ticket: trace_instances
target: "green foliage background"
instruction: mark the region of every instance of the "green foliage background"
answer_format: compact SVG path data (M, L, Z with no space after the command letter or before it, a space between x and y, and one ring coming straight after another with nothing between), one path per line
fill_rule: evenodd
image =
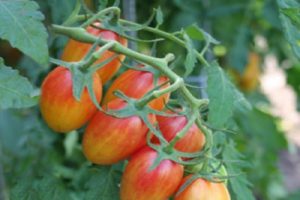
M51 33L47 35L46 27L52 23L61 24L73 10L76 1L42 0L31 1L5 0L0 2L0 38L9 42L11 46L18 48L23 53L16 64L8 65L13 62L7 57L0 61L0 187L3 183L4 194L11 199L85 199L114 200L118 199L118 186L124 163L111 166L94 166L87 162L82 154L80 144L82 130L66 135L59 135L52 132L42 120L37 106L39 89L43 78L53 66L48 64L48 56L59 57L67 38L63 37L56 37ZM141 22L146 21L152 12L152 8L161 7L164 21L161 28L167 31L176 31L197 24L219 41L218 47L224 50L221 55L211 49L206 58L212 63L217 58L224 70L234 69L242 73L246 65L248 52L257 51L262 58L270 52L276 55L279 61L289 60L295 66L287 70L288 82L294 89L299 97L299 62L300 54L299 45L300 31L299 27L300 5L296 0L249 0L241 2L240 0L187 1L181 0L154 0L152 1L137 1L137 21ZM300 199L299 193L289 194L282 182L282 175L278 168L278 153L288 146L280 126L280 119L270 114L268 101L259 90L244 95L251 103L252 111L246 103L242 94L235 90L226 73L217 66L207 71L196 69L191 72L194 77L207 77L207 84L201 85L207 88L200 91L194 88L194 93L215 97L210 104L221 105L222 112L216 112L208 117L208 121L215 130L214 135L217 147L223 148L222 158L229 161L240 160L236 163L225 163L230 175L234 176L229 182L232 198L240 200L257 199L275 200L286 199ZM159 57L170 51L180 56L185 52L169 43L161 43L156 53ZM267 51L256 47L254 41L257 34L267 39L268 47ZM176 63L175 71L183 75L185 58L181 57ZM142 44L137 48L141 51L149 51L150 45ZM151 34L143 32L138 34L142 38L152 38ZM103 5L103 1L93 0L95 7ZM195 47L200 48L204 46L203 42L198 41ZM234 131L235 135L224 130L225 128ZM224 98L217 98L221 94L225 94ZM223 135L231 134L230 139ZM6 41L0 41L2 46Z

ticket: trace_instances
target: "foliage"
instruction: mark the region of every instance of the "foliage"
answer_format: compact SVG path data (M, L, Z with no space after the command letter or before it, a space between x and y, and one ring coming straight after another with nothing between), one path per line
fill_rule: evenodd
M280 62L289 58L296 66L300 57L299 42L299 14L300 4L294 0L285 1L277 0L277 5L271 0L248 1L244 4L237 0L224 1L220 0L202 2L194 0L188 3L182 0L159 0L146 3L137 2L138 21L146 21L145 16L150 16L149 8L160 6L156 15L156 23L150 22L151 26L157 25L162 29L167 31L184 30L183 39L189 48L174 48L174 44L163 42L156 42L157 48L156 56L163 57L168 51L180 56L175 64L175 72L189 81L188 75L197 76L204 71L207 76L206 89L201 92L210 99L207 126L212 128L215 144L214 151L223 150L218 157L225 165L229 174L229 186L233 199L251 200L255 198L253 194L264 199L272 199L300 198L297 193L288 196L282 183L282 178L277 166L279 151L287 147L287 142L279 126L280 120L270 114L268 110L257 104L262 102L260 91L254 91L258 96L243 95L233 84L224 69L234 69L242 73L246 65L249 52L256 51L263 55L273 51ZM5 66L5 58L0 60L0 162L4 172L0 169L0 188L2 175L5 181L5 192L12 199L88 199L119 200L119 185L125 162L109 166L95 166L86 161L80 147L83 128L63 136L53 133L42 120L37 105L39 88L47 70L49 54L53 57L59 56L65 43L65 38L55 36L51 30L46 31L46 27L52 23L59 24L64 23L73 10L77 1L5 0L0 2L0 38L7 41L24 54L17 66ZM288 70L288 83L291 84L299 97L299 82L297 76L299 70L295 67ZM203 54L208 61L209 67L198 61L194 50L206 49L209 53ZM270 49L262 49L254 44L256 36L263 36L267 41ZM140 31L139 39L153 39L152 33ZM86 85L89 79L74 68L73 71ZM151 42L140 43L139 51L151 48ZM215 54L211 46L224 48L224 53L220 55ZM77 82L76 96L79 97L84 85ZM94 5L102 7L104 1L95 1ZM118 32L118 24L107 24ZM279 185L279 192L271 189L275 185ZM207 110L202 112L205 120ZM130 27L137 30L144 27ZM219 57L219 64L214 60ZM263 101L267 107L269 102ZM200 95L194 90L194 94ZM227 130L233 130L234 134ZM251 101L250 105L247 98Z

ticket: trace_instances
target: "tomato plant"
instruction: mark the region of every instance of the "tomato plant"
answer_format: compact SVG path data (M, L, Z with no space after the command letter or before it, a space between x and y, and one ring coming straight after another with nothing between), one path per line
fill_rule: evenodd
M72 76L71 72L66 68L59 66L49 73L43 82L41 89L40 107L42 115L49 127L58 132L62 132L66 133L79 128L83 126L96 112L97 108L92 101L88 92L87 88L85 88L81 96L80 100L76 100L73 95L73 91ZM100 79L96 73L93 77L93 84L94 92L98 102L100 102L102 94L102 85Z
M260 89L258 82L261 73L269 73L277 63L282 66L278 71L300 65L296 57L300 58L297 12L295 8L300 6L295 0L275 0L250 1L244 4L237 0L228 2L216 1L210 2L177 0L148 2L137 1L135 6L125 0L121 2L89 0L52 1L47 0L0 1L0 45L10 50L5 54L0 51L0 199L54 199L144 200L199 199L242 199L253 200L257 197L263 199L281 200L293 197L283 184L281 171L278 167L279 153L287 148L287 142L282 129L287 123L281 123L280 118L273 116L273 104L280 102L274 96L282 92L280 87L272 96ZM295 70L288 70L288 80L297 80L299 73ZM234 84L226 73L234 70L239 76ZM292 105L287 97L279 106ZM298 91L297 81L287 81ZM149 7L162 6L153 10ZM130 9L139 8L136 13ZM297 116L295 107L293 117Z
M167 199L173 195L179 185L180 182L183 175L183 166L180 165L170 160L164 160L157 166L153 169L150 169L158 155L157 152L147 147L142 149L131 157L127 166L124 172L121 183L121 200L150 200L154 199L159 200L163 200Z

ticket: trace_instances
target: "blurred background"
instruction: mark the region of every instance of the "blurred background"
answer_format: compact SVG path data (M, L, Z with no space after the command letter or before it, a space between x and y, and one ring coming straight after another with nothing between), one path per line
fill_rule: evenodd
M146 1L130 0L123 0L120 5L123 10L123 17L138 22L145 22L151 15L154 8L160 7L163 13L164 22L160 28L173 33L192 24L197 24L219 41L218 45L213 46L206 55L207 61L218 60L233 82L238 87L253 106L253 110L249 112L237 111L232 122L227 128L234 130L236 133L232 135L239 151L243 154L243 159L249 161L249 166L244 169L256 198L262 200L300 200L300 116L299 112L300 104L300 62L295 56L285 37L279 16L279 8L277 3L272 0L175 0L150 0ZM39 184L39 179L44 172L53 172L61 175L67 182L78 169L82 167L84 160L80 150L78 135L64 136L51 133L39 116L39 112L37 108L32 109L0 111L0 158L2 162L0 166L0 184L12 193L11 199L27 199L18 195L25 191L30 191L31 184ZM5 41L0 41L0 57L4 58L6 65L18 68L22 74L38 87L47 71L17 50L13 48ZM61 24L71 12L75 4L75 0L62 1L56 0L36 0L45 16L45 22L47 26L53 23ZM188 83L200 87L192 92L201 97L205 97L206 75L199 67L193 71L192 76L185 79ZM59 57L68 38L49 38L50 52L52 57ZM178 55L182 54L181 50L169 44L161 43L156 55L161 56L168 52ZM131 47L145 53L149 53L151 48L149 43L138 44L132 43ZM82 178L92 176L83 174L81 178L74 181L71 188L75 191L79 188L84 188ZM100 4L98 0L85 0L86 4L91 10L95 10ZM176 73L183 73L183 60L179 59L175 67ZM137 35L141 38L151 38L152 34L142 32ZM47 184L56 185L63 184L57 180L49 179ZM52 188L49 193L57 190Z

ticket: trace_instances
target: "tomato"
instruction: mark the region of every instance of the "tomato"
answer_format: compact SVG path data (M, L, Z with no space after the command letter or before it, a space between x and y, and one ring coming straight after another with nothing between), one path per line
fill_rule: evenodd
M242 76L240 76L239 80L239 84L240 88L247 92L255 90L259 82L260 70L259 65L259 61L260 59L258 54L254 53L250 53L248 57L248 63Z
M70 39L66 46L65 47L61 59L65 61L70 62L80 61L86 54L92 46L92 44L86 43L84 43ZM125 60L125 55L119 55L119 56L115 58L97 71L101 79L103 85L109 80L111 79L113 75L117 72L121 65L121 61ZM121 37L114 32L107 30L102 29L102 30L89 26L86 31L95 36L100 36L104 39L108 40L112 40L120 42L122 45L127 46L127 41L126 39ZM104 61L105 60L110 58L115 55L115 53L110 51L105 51L102 55L95 63L99 63ZM98 26L101 24L97 22L98 23L93 23Z
M41 90L40 105L42 115L49 127L58 132L63 132L65 133L79 128L85 124L92 116L97 110L97 108L92 101L88 92L87 88L84 89L79 102L74 98L72 90L72 75L69 69L59 66L49 73L45 79L42 84ZM100 102L102 93L102 85L100 79L97 74L94 74L93 79L93 86L95 95L98 102Z
M177 141L175 145L175 149L179 150L179 151L191 153L200 151L203 147L205 143L205 137L203 133L201 131L196 125L197 124L193 124L192 126L185 135L184 137ZM162 134L167 141L171 141L176 135L180 130L184 128L188 121L186 117L182 115L180 116L174 116L170 117L162 116L156 116L158 122L159 128ZM158 142L158 138L154 137L152 142Z
M248 56L248 61L247 65L246 65L243 73L241 74L236 71L230 71L236 83L239 87L242 90L246 92L250 92L255 90L259 84L260 70L259 63L260 65L260 58L258 54L254 52L250 52Z
M148 131L148 127L144 123L142 119L137 116L133 116L125 118L117 118L113 116L107 114L101 111L98 111L91 120L88 125L85 131L83 138L83 151L87 159L94 163L103 165L116 163L120 161L129 157L133 153L142 147L146 145L146 138ZM115 99L108 104L107 108L111 110L118 110L124 108L127 103L120 99ZM153 124L155 121L155 115L149 115L149 119Z
M219 183L209 182L209 181L202 178L198 178L185 188L185 190L180 193L178 194L180 195L175 196L174 200L229 200L231 199L228 191L227 188L224 183ZM182 185L192 176L190 175L189 175L182 180L181 185Z
M106 94L103 100L103 105L107 104L110 101L116 98L117 98L113 93L114 91L119 90L129 97L138 99L142 97L148 92L152 90L155 86L154 85L154 76L151 72L145 71L141 71L137 70L129 69L119 76L112 84L106 93ZM164 106L168 100L169 98L169 94L165 94L158 98L153 100L149 103L149 106L154 109L160 110L164 108ZM167 77L162 76L157 80L157 85L160 85L168 81ZM163 86L161 87L163 88L168 86L168 84L167 84Z
M174 162L170 160L165 160L161 161L157 167L150 172L149 169L158 155L156 151L149 148L150 147L145 147L133 155L125 169L121 182L121 200L166 200L172 196L178 187L183 176L183 166Z

